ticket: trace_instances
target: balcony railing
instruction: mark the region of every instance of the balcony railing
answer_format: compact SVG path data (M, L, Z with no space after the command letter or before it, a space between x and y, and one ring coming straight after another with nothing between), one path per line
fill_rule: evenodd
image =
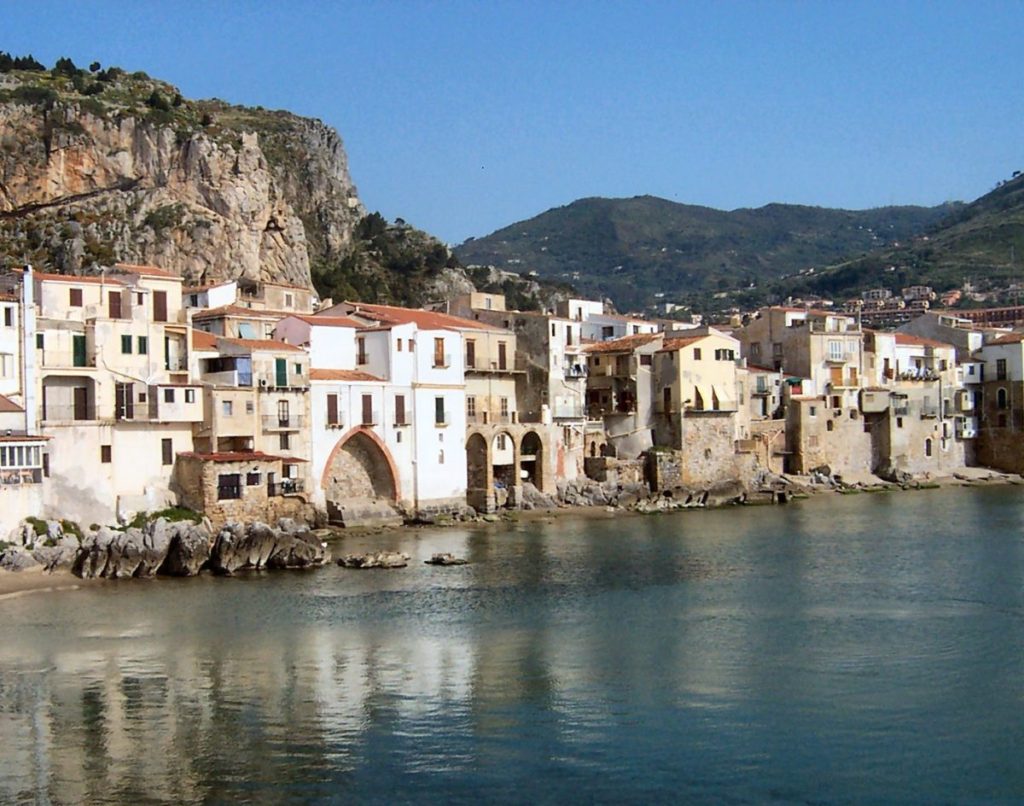
M922 418L936 418L939 414L939 408L934 405L922 405L920 412Z
M472 413L467 413L467 424L488 425L503 425L518 423L518 412L511 412L503 414L486 411L477 411ZM446 418L450 419L450 414L446 413Z
M852 362L856 360L856 354L850 352L832 353L826 354L825 361L829 363L843 363L843 364Z
M446 369L450 367L452 363L452 353L446 353L442 355L438 354L434 355L432 364L432 368Z
M262 426L264 431L294 431L301 430L304 426L305 416L295 414L291 414L286 416L274 415L262 415Z
M43 414L43 422L85 421L93 421L97 419L96 410L95 405L90 404L83 407L78 407L71 405L57 405L47 404L44 409Z
M589 373L586 365L578 364L573 364L571 365L565 365L563 372L565 378L574 379L587 377Z
M68 351L52 350L44 349L40 357L40 363L43 368L54 369L95 368L96 364L95 355L75 355Z
M300 479L285 479L268 485L268 495L272 497L281 496L300 493L304 493L304 481Z

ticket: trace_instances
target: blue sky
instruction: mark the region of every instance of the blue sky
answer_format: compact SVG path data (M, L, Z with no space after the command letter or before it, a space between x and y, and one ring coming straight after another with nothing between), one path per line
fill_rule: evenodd
M317 117L340 130L354 179L366 208L405 219L453 244L583 197L650 195L726 209L783 202L852 208L974 199L1024 165L1021 103L1024 3L1018 2L520 2L268 3L184 2L64 3L0 1L0 50L32 54L49 66L60 55L147 72L177 85L187 97L214 97Z

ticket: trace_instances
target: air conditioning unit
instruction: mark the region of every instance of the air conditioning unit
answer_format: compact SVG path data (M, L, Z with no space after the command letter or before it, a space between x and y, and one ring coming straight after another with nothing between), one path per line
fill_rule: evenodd
M268 381L264 378L260 378L262 379L259 379L259 387L262 388L267 388L269 384L268 385Z

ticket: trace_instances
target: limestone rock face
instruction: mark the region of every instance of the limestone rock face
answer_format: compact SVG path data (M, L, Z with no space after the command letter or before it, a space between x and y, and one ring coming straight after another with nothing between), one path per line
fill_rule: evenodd
M230 574L243 569L280 568L302 568L321 565L328 561L329 557L326 546L304 525L300 526L289 519L282 519L277 529L262 523L243 524L231 523L221 530L213 545L209 566L215 573Z
M119 262L154 264L182 275L191 284L241 277L310 286L310 262L338 257L350 243L354 226L363 212L351 180L342 143L337 133L323 123L280 112L223 107L224 126L161 124L137 109L116 110L69 98L51 105L5 102L0 97L0 254L32 259L39 268L80 274Z

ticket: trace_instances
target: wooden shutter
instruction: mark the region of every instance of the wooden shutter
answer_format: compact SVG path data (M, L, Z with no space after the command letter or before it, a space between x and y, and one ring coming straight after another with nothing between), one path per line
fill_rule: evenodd
M364 394L362 397L362 424L367 425L373 424L372 409L372 395Z
M338 396L335 394L327 394L327 425L334 425L338 424Z
M108 291L108 317L112 319L120 319L122 316L122 297L120 291Z
M153 291L153 297L154 321L159 322L167 322L167 295L166 291Z
M405 412L405 400L404 395L396 395L395 400L395 424L402 425L406 423Z

